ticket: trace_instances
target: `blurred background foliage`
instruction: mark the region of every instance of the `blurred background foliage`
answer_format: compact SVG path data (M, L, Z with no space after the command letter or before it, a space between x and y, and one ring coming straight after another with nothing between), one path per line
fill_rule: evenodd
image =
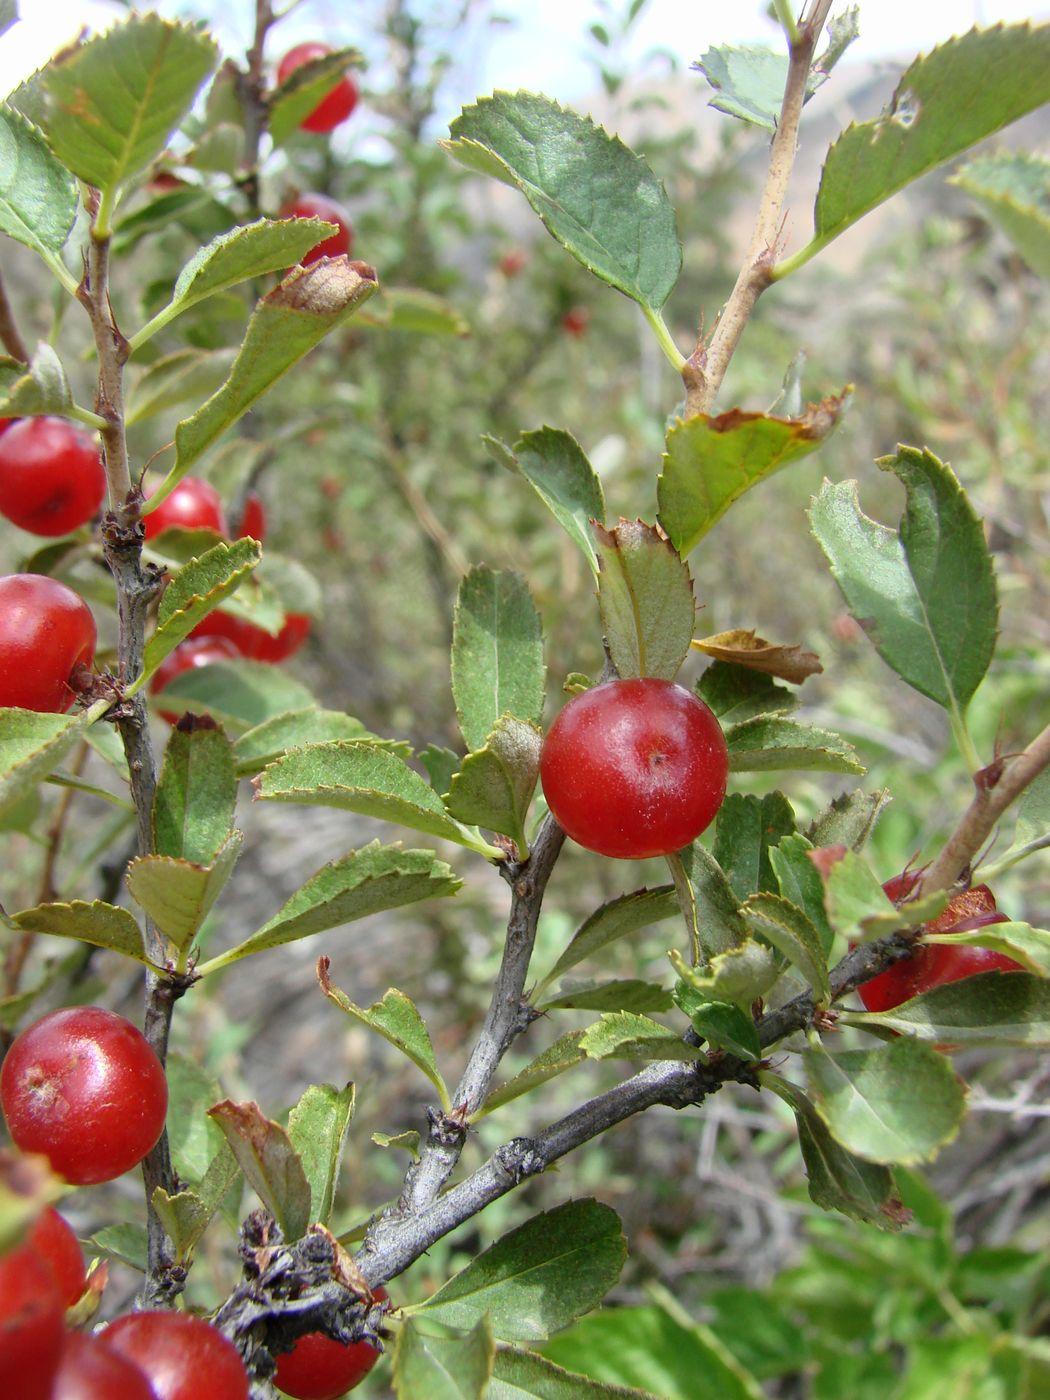
M474 93L456 54L464 11L398 0L361 7L328 42L368 43L363 103L340 142L298 134L266 163L258 203L271 214L296 190L326 192L348 207L356 234L353 255L377 266L384 288L419 288L447 300L449 332L428 334L354 322L272 392L209 467L232 501L250 482L267 502L271 545L309 566L323 587L323 614L293 668L327 705L347 709L379 733L457 746L447 666L452 607L460 574L479 560L527 575L545 624L551 717L567 672L601 670L601 638L590 573L531 492L493 460L482 433L508 441L545 422L574 432L602 475L611 516L653 518L663 427L681 392L632 303L587 277L537 226L518 197L469 178L438 147L433 115L438 92ZM864 784L893 796L873 838L872 861L882 879L935 851L970 795L942 713L890 674L846 611L806 526L804 510L821 477L857 478L865 511L895 525L904 497L872 463L900 442L926 446L951 463L986 522L1000 582L1003 640L972 708L980 752L1016 750L1046 721L1050 674L1050 294L968 199L937 174L878 213L861 251L849 239L765 297L734 362L720 407L768 408L800 349L807 399L855 386L851 413L821 451L748 495L692 556L701 636L735 626L818 651L826 669L802 690L804 716L853 740L870 770ZM956 1396L965 1388L892 1389L905 1362L930 1366L930 1347L985 1327L1045 1331L1046 1155L1045 1067L1016 1052L964 1057L978 1087L965 1133L931 1171L947 1207L916 1183L917 1233L886 1239L863 1226L822 1219L805 1195L791 1117L782 1104L727 1090L697 1115L657 1110L605 1137L429 1253L401 1287L419 1297L512 1223L568 1194L596 1193L621 1212L632 1250L617 1301L656 1308L651 1288L669 1290L685 1317L705 1320L732 1349L734 1330L771 1396ZM364 1004L394 981L420 1003L449 1066L461 1064L497 966L505 891L474 857L456 854L469 885L459 899L286 949L206 982L181 1004L174 1045L203 1047L224 1092L284 1111L308 1081L357 1079L359 1108L342 1185L345 1229L397 1192L405 1155L369 1139L420 1125L426 1085L362 1032L336 1026L312 979L318 951L333 953L333 976ZM648 156L678 207L686 267L668 318L681 346L717 316L745 244L765 137L706 110L704 82L677 58L654 54L641 75L618 68L618 40L631 17L605 6L592 45L596 114ZM127 207L114 280L120 321L135 325L202 241L252 214L244 186L171 152L176 190L144 187ZM215 942L234 942L276 907L308 868L374 834L367 823L333 813L246 810L249 853L211 923ZM0 894L15 909L38 898L43 860L58 894L90 898L120 874L125 838L105 807L83 795L61 851L12 831ZM534 966L541 971L600 900L665 877L660 863L633 868L569 850L551 883ZM587 1064L484 1120L464 1159L468 1167L534 1116L549 1121L616 1073ZM815 166L857 102L888 97L895 77L841 66L802 126L803 154ZM22 250L5 248L5 276L28 334L87 340L75 317L53 328L51 296ZM1037 856L996 880L1000 908L1045 925L1047 864ZM238 343L248 304L236 295L201 304L192 342L213 349ZM661 976L669 934L659 925L608 952L615 976ZM192 1281L202 1305L229 1286L229 1245L207 1244ZM803 822L843 786L825 775L796 775L784 787ZM176 408L133 428L132 458L143 464L174 432ZM934 1238L964 1275L949 1304L920 1255ZM98 955L78 970L74 995L87 998L126 973ZM580 1017L559 1011L508 1060L508 1075ZM89 1235L114 1207L92 1192L78 1224ZM26 537L5 526L0 548L20 568L27 557ZM84 550L61 563L79 581L102 578ZM871 1377L833 1370L841 1352L870 1356ZM793 197L789 238L806 228L810 192ZM759 1317L783 1342L758 1364ZM135 1213L135 1184L115 1183L116 1212ZM41 942L32 955L42 969L69 954ZM1047 119L1035 117L1023 136L1046 139ZM382 1366L362 1393L384 1394Z

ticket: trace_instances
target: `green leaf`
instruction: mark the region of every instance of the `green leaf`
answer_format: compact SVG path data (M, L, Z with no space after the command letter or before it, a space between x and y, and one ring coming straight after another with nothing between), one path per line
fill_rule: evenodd
M168 743L153 805L154 850L158 855L178 858L206 866L216 857L232 831L237 792L231 744L220 729L197 728L191 732L173 731Z
M319 973L322 989L332 1002L354 1019L384 1037L419 1068L436 1088L446 1113L452 1109L449 1094L436 1063L432 1043L426 1025L412 1000L397 989L388 989L381 1000L366 1008L359 1007L328 980L327 960L323 960Z
M0 36L16 23L18 18L17 0L0 0Z
M719 954L744 942L748 936L747 927L740 912L740 902L725 872L708 850L697 841L681 853L684 868L692 890L696 906L697 922L702 948L708 956Z
M359 50L350 46L332 50L299 66L289 74L273 94L270 101L268 126L274 145L281 146L299 129L301 123L331 90L349 67L360 65L362 58Z
M487 1314L496 1338L509 1341L543 1340L598 1304L618 1279L626 1257L626 1243L615 1211L593 1200L573 1200L538 1215L498 1240L414 1310L452 1327L469 1328Z
M1013 847L1020 847L1044 838L1050 833L1050 769L1046 769L1023 791L1016 807L1016 824Z
M419 752L416 757L426 770L432 787L438 795L443 796L449 792L453 778L459 770L462 760L459 754L446 747L435 744L429 744Z
M712 1001L703 996L689 983L679 981L672 996L675 1002L689 1017L696 1032L715 1049L722 1049L749 1062L758 1062L762 1057L762 1050L753 1018L741 1007L731 1002Z
M42 78L47 103L44 127L54 153L80 179L112 196L117 188L148 167L162 151L192 105L199 89L217 62L218 50L211 38L198 27L166 21L153 14L136 15L95 38L62 51L51 60Z
M972 30L964 36L953 38L915 61L904 74L887 109L875 120L850 126L829 149L826 157L815 207L815 238L823 245L910 182L1050 100L1046 75L1050 68L1050 27L1024 24Z
M531 486L569 536L582 551L596 577L598 573L598 558L592 537L591 522L605 524L605 502L601 481L574 437L567 432L545 426L538 430L522 434L511 450L494 438L483 438L493 451L497 461L523 477Z
M185 347L160 358L147 367L136 380L129 394L129 408L126 419L127 426L132 427L167 409L191 400L198 402L214 393L225 380L230 370L235 352L227 349L209 351L193 347Z
M923 939L925 943L987 948L1011 957L1026 970L1044 978L1050 977L1050 931L1033 928L1025 922L1011 922L989 925L980 929L954 934L949 933L928 935Z
M345 1140L354 1109L355 1089L353 1084L348 1084L341 1090L327 1084L309 1086L291 1111L288 1123L288 1136L301 1161L311 1192L310 1220L327 1226L330 1222Z
M885 894L881 884L864 859L855 852L848 851L833 866L826 880L825 903L832 926L851 941L864 942L925 922L941 913L947 902L947 893L940 892L911 901L898 910Z
M678 915L679 907L673 888L669 886L652 890L642 889L621 896L601 906L585 920L550 970L537 985L534 997L538 996L558 978L571 968L618 940L662 920Z
M743 666L716 660L704 672L696 688L697 694L713 711L723 727L761 716L786 712L795 709L799 702L795 694L775 682L772 676Z
M331 741L292 750L270 764L254 781L259 799L339 808L395 823L467 846L495 859L502 859L503 853L474 836L449 816L434 789L396 754L374 744L353 741Z
M779 716L758 715L753 718L727 726L724 731L729 752L730 768L734 772L796 770L862 774L865 770L851 744L833 733Z
M810 1198L824 1210L836 1211L888 1231L900 1230L903 1218L892 1172L885 1166L867 1161L848 1151L835 1140L811 1101L799 1087L775 1074L766 1072L761 1075L761 1085L772 1090L790 1106L795 1114L801 1151L805 1165Z
M208 1109L222 1097L217 1079L191 1058L176 1051L170 1051L165 1066L169 1096L168 1113L166 1123L173 1165L180 1179L197 1188L204 1179L216 1154L226 1148L225 1137L215 1122L207 1116Z
M379 299L359 315L361 323L388 330L409 332L415 334L448 335L459 337L469 336L471 332L470 324L461 312L451 303L430 291L416 288L403 288L383 286Z
M462 883L447 865L437 859L432 851L402 849L399 844L383 847L377 840L324 866L302 884L272 919L245 941L201 965L199 971L203 974L246 957L376 913L432 898L455 895Z
M51 265L66 242L76 217L78 198L76 180L52 153L39 130L18 112L5 104L0 106L0 231L29 247Z
M658 479L659 521L680 554L685 557L739 497L784 466L815 451L836 426L850 399L848 390L839 395L808 406L802 417L785 419L734 409L713 417L698 415L674 422L667 433L662 475Z
M341 740L361 741L391 750L406 759L410 751L408 744L398 740L386 740L372 733L357 719L340 711L324 710L312 706L275 715L242 734L235 742L233 752L238 777L253 775L275 759L291 750L313 744Z
M473 568L461 582L455 610L452 655L452 685L460 729L470 751L482 748L502 715L509 714L520 720L539 723L543 710L545 669L543 664L541 622L525 581L516 573L494 571L483 565Z
M974 198L988 216L1010 239L1031 268L1045 278L1050 279L1050 159L1026 152L998 152L992 155L978 157L962 168L951 180Z
M394 1148L405 1150L415 1162L421 1158L419 1152L421 1137L417 1130L410 1130L396 1135L392 1135L376 1132L371 1135L371 1141L376 1145L387 1149Z
M6 357L0 360L0 408L7 417L22 417L52 415L70 417L73 411L72 394L64 367L55 351L45 342L40 342L28 367Z
M611 981L575 983L563 980L558 995L544 1001L536 1007L541 1013L556 1009L574 1009L641 1012L670 1010L672 1003L671 994L664 987L637 979L617 979Z
M146 963L142 932L134 917L128 910L98 900L90 902L78 901L42 904L19 912L11 917L11 922L22 930L70 939L116 952L142 963Z
M697 1047L686 1043L666 1027L643 1015L630 1012L619 1011L602 1015L598 1021L584 1032L580 1044L586 1055L594 1059L670 1060L693 1061L701 1057Z
M695 614L693 586L687 567L663 532L641 521L622 520L611 531L594 525L599 559L599 604L606 645L620 678L650 676L673 681L690 648Z
M681 250L676 233L674 210L663 187L644 160L592 122L537 94L498 92L465 109L451 125L447 149L465 165L521 190L554 238L594 274L650 310L660 309L674 287L681 269Z
M486 1392L486 1400L657 1400L650 1391L608 1385L569 1371L533 1351L502 1345L496 1351L492 1379Z
M666 1400L762 1400L762 1391L711 1330L702 1325L685 1326L660 1306L607 1308L582 1319L572 1329L544 1344L543 1353L558 1364L609 1384L640 1387Z
M394 1384L398 1400L416 1400L424 1395L429 1400L486 1400L490 1393L488 1386L493 1364L493 1341L490 1323L486 1317L480 1317L468 1333L437 1336L427 1333L414 1318L409 1318L399 1332L393 1359Z
M769 848L768 855L777 878L780 894L803 911L818 932L824 955L829 954L836 932L828 919L825 907L825 887L819 872L807 853L812 848L809 841L799 833L783 837L778 846Z
M235 590L242 579L256 567L262 557L261 548L257 541L245 537L230 544L219 542L199 557L193 559L177 572L166 587L159 606L157 630L146 645L140 684L151 676L160 664L223 599Z
M157 493L162 500L197 460L281 377L332 331L348 319L379 286L373 273L338 258L321 260L305 268L295 267L276 288L260 299L250 319L245 337L226 382L193 416L180 422L176 430L176 464Z
M865 844L883 810L890 800L890 793L885 789L870 793L858 789L839 795L813 820L805 835L814 847L841 844L858 851Z
M160 1186L156 1186L151 1199L159 1221L172 1243L176 1264L184 1265L191 1261L196 1246L203 1235L214 1213L193 1190L185 1189L171 1196Z
M286 270L298 263L312 247L335 232L335 225L318 218L262 219L219 235L197 252L181 271L175 283L170 300L131 341L134 350L176 317L208 297L251 279Z
M163 706L173 710L190 709L197 713L208 713L229 732L242 733L288 711L306 709L313 703L313 697L305 686L281 669L270 664L237 659L191 669L178 675L163 690Z
M292 1243L302 1237L310 1223L311 1190L301 1162L284 1129L264 1116L256 1102L238 1103L225 1099L209 1110L209 1115L221 1128L249 1184L280 1225L286 1242Z
M773 131L779 118L789 71L789 56L757 44L713 46L696 65L719 95L707 104L719 111ZM855 6L851 11L832 20L828 27L830 42L825 52L816 59L807 80L804 101L808 100L827 79L832 68L859 33L856 22L857 10Z
M145 1274L148 1266L148 1245L145 1225L119 1224L105 1227L93 1234L88 1242L95 1252L106 1258L115 1259L140 1273Z
M759 891L778 893L779 885L769 857L769 848L776 846L783 837L795 833L794 815L790 805L781 793L773 792L762 797L733 793L726 798L719 812L715 831L714 858L725 874L740 902Z
M900 446L895 457L880 458L879 466L898 475L907 490L907 505L898 534L861 514L854 482L824 486L810 509L810 524L852 613L862 622L883 660L910 685L947 709L964 708L984 676L994 649L999 616L993 568L981 523L952 471L929 452Z
M831 1000L826 959L819 931L803 910L778 894L756 892L745 902L741 912L752 931L767 941L798 970L812 989L818 1002L826 1004Z
M229 880L243 844L243 833L232 830L217 851L214 860L207 864L192 863L187 860L158 855L139 856L129 864L127 879L128 888L134 899L153 920L162 933L182 952L190 946L215 902Z
M888 1012L864 1014L844 1011L841 1020L864 1029L886 1029L936 1044L947 1042L957 1045L1012 1045L1044 1048L1050 1045L1050 985L1045 978L1022 972L1005 973L992 971L936 987Z
M538 778L542 733L536 725L505 714L499 720L483 747L468 755L458 773L454 775L445 802L446 809L455 819L468 825L475 824L513 839L522 860L529 856L524 824Z
M812 1101L836 1141L849 1151L874 1163L912 1165L929 1159L956 1136L966 1111L965 1089L946 1057L912 1037L903 1037L872 1050L844 1051L832 1057L814 1036L805 1055Z
M472 1117L472 1121L476 1121L497 1108L531 1091L535 1088L578 1064L586 1057L580 1043L584 1032L579 1030L566 1033L533 1060L518 1074L490 1094L482 1106Z
M677 950L671 950L668 955L678 977L706 1001L733 1003L749 1014L755 1000L765 996L781 975L774 953L765 945L752 939L711 958L707 969L692 968L686 964Z
M57 768L88 728L108 707L100 702L89 711L72 716L49 714L15 708L0 708L0 812L9 810Z

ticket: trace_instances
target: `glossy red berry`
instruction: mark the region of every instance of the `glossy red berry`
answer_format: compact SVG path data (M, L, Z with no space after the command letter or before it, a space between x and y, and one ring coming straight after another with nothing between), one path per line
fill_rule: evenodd
M139 1163L156 1143L164 1126L168 1098L165 1074L153 1050L138 1029L121 1016L102 1008L87 1006L53 1010L16 1036L0 1069L0 1099L12 1141L24 1151L46 1154L54 1171L73 1184L86 1185L112 1180Z
M337 231L310 249L300 260L302 266L310 265L323 257L334 257L345 254L349 255L353 246L353 233L349 214L342 205L324 195L313 193L307 193L285 203L280 212L281 218L319 218L337 226Z
M574 306L562 316L562 326L566 334L578 339L583 337L587 330L590 319L590 311L585 306Z
M249 1400L248 1377L239 1353L232 1343L207 1321L192 1314L172 1311L145 1311L126 1315L111 1323L102 1334L106 1344L138 1366L147 1376L157 1400Z
M25 1400L51 1400L53 1378L58 1366L63 1328L63 1307L47 1265L35 1255L31 1244L25 1243L0 1257L0 1395Z
M59 1366L50 1395L50 1400L157 1400L156 1393L141 1368L112 1347L100 1336L68 1331L63 1338Z
M0 437L0 513L19 527L38 536L62 536L84 525L97 514L105 493L106 477L96 436L68 421L58 417L34 417L14 421Z
M309 115L300 122L301 129L318 134L328 133L350 117L359 100L359 90L352 76L347 73L335 81L331 89ZM296 46L287 52L278 65L277 76L279 84L285 82L295 70L304 64L327 55L332 50L324 43L308 42Z
M512 278L518 275L526 266L528 259L524 250L520 248L512 248L503 253L499 258L498 265L500 271L506 278Z
M667 854L685 847L712 822L725 796L729 756L722 731L708 706L685 688L666 680L643 678L602 683L571 699L554 722L541 748L540 770L544 793L555 818L576 842L602 855L634 859Z
M250 537L260 542L264 541L267 530L267 518L263 501L257 492L251 490L246 494L237 533L239 538Z
M150 681L150 690L152 694L160 693L179 675L188 670L206 666L243 656L234 642L227 637L210 635L198 637L193 636L179 644L157 669ZM183 711L175 712L161 709L158 713L172 725L177 723Z
M16 417L0 417L0 435L4 434L14 424L23 420Z
M69 1223L52 1207L47 1207L35 1221L28 1235L28 1242L35 1253L50 1270L63 1307L71 1307L81 1296L86 1285L86 1263L79 1240Z
M274 635L255 625L219 609L208 615L190 634L196 640L208 637L223 638L233 644L239 654L249 659L275 664L286 660L302 647L311 631L312 619L304 614L287 613L281 630Z
M995 950L964 945L945 945L925 943L920 940L911 956L897 963L858 988L858 994L867 1010L875 1012L890 1010L934 987L958 981L980 973L992 971L1009 972L1023 970L1016 961ZM977 885L952 897L943 913L923 927L926 933L961 933L1008 920L996 907L995 898L987 885ZM922 872L909 870L885 883L883 889L896 902L912 891Z
M199 478L188 476L183 478L167 497L143 520L146 539L152 539L166 529L174 528L211 530L221 535L228 533L221 496L211 484Z
M65 713L74 702L83 674L93 663L97 627L90 609L79 595L58 580L35 574L16 574L0 578L0 707L18 707L42 712Z
M279 1354L276 1359L275 1386L293 1400L337 1400L359 1384L370 1371L382 1353L367 1341L347 1344L341 1343L319 1332L306 1334L297 1340L291 1351ZM385 1300L388 1296L383 1288L378 1288L375 1297Z

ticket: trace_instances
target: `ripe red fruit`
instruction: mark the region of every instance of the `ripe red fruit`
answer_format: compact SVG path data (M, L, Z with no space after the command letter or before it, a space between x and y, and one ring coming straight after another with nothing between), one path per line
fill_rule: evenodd
M192 1314L168 1311L144 1311L123 1316L109 1325L102 1334L106 1344L137 1365L146 1374L157 1400L249 1400L248 1377L239 1353L232 1343L207 1321Z
M304 614L287 613L281 631L274 635L255 625L217 609L205 618L190 634L193 639L209 637L224 638L233 644L239 654L249 659L275 664L282 662L298 651L305 642L312 625L312 619Z
M168 528L175 527L212 530L221 535L226 535L227 529L221 496L211 484L199 478L188 476L183 478L159 506L144 518L145 538L152 539Z
M168 1095L165 1074L152 1048L135 1026L120 1016L102 1008L89 1006L59 1009L44 1016L16 1036L0 1069L0 1099L12 1141L24 1151L46 1154L54 1171L75 1185L95 1184L116 1178L141 1161L158 1140L164 1125Z
M57 580L37 574L16 574L0 578L0 707L18 707L47 713L63 713L71 707L79 689L77 671L92 666L97 631L91 609L73 590Z
M359 99L358 87L352 76L347 73L336 81L332 88L310 114L300 122L300 128L310 132L322 134L330 132L348 118L355 109ZM332 50L324 43L310 42L298 45L288 51L280 61L277 72L278 83L283 83L297 69L304 64L327 55Z
M341 1343L317 1331L301 1336L290 1351L277 1356L274 1383L285 1394L296 1400L336 1400L358 1385L373 1367L382 1353L367 1341L347 1344ZM377 1298L385 1300L388 1296L382 1287L374 1293Z
M322 219L337 226L337 232L318 243L301 258L300 265L307 266L324 257L334 257L350 253L353 245L353 232L349 215L343 206L322 194L306 193L286 202L280 210L280 218L315 218Z
M108 1345L102 1337L70 1331L63 1338L59 1366L50 1394L50 1400L156 1400L156 1395L143 1369Z
M239 538L250 537L260 542L264 541L267 529L266 511L261 497L254 490L246 493L237 534Z
M566 334L578 339L583 337L588 327L590 318L590 311L585 306L576 306L567 311L562 317L562 326Z
M508 278L516 277L525 267L528 259L526 253L521 248L512 248L501 255L498 262L498 266L501 273Z
M32 417L11 422L0 438L0 513L21 528L36 535L51 537L66 535L91 520L98 511L106 491L106 475L95 436L65 419L54 417Z
M86 1285L86 1266L83 1251L75 1233L67 1221L53 1207L47 1207L35 1221L28 1235L28 1242L34 1252L50 1270L63 1307L71 1307L81 1296Z
M51 1400L52 1380L57 1369L63 1328L63 1307L46 1263L36 1257L31 1244L26 1243L0 1257L0 1395L25 1400Z
M16 417L0 417L0 435L4 434L12 425L23 420Z
M608 856L634 859L667 854L685 847L711 823L724 799L728 770L728 751L722 731L709 707L683 687L666 680L643 678L602 683L571 699L552 725L541 748L540 771L545 796L554 816L571 837L586 848Z
M223 660L235 659L243 655L232 640L221 636L192 636L177 646L158 668L150 682L150 692L156 694L164 690L176 676L187 670L210 665ZM159 710L160 715L172 725L177 723L182 712Z
M896 963L858 988L858 993L866 1009L874 1012L890 1010L934 987L964 979L982 972L1023 970L1016 961L995 950L971 946L928 944L919 940L911 957ZM999 922L1008 922L1007 916L997 910L994 896L987 885L977 885L952 897L943 913L924 926L924 932L933 934L965 932ZM896 902L908 894L917 882L921 872L909 871L886 882L882 889Z

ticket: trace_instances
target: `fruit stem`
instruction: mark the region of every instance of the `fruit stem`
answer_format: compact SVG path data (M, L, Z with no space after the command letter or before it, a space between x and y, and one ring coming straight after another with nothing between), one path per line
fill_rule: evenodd
M682 860L680 852L674 852L665 857L674 885L679 905L690 937L693 967L706 967L706 958L703 950L699 932L695 894Z

